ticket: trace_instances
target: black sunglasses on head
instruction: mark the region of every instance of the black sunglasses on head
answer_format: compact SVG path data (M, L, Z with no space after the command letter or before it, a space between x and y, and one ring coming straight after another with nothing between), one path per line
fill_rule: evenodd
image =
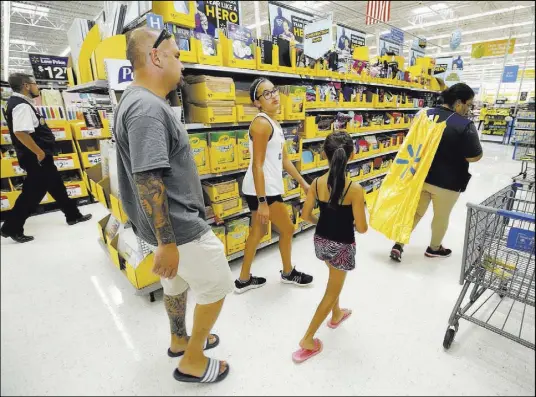
M164 28L159 35L153 46L153 49L157 49L161 43L165 40L169 39L173 36L172 35L168 30Z

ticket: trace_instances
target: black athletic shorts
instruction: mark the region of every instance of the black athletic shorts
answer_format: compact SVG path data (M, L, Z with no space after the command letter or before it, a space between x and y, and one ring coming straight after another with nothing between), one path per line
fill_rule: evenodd
M245 195L244 197L245 197L247 203L250 210L251 211L257 211L259 206L258 197L256 196ZM276 196L268 196L267 198L267 202L269 206L273 204L275 202L284 202L283 198L280 194Z

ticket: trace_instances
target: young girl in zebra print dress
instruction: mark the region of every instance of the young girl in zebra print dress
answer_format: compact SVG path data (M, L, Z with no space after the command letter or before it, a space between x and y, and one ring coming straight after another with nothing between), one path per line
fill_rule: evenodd
M354 228L360 233L365 233L368 228L365 213L363 188L357 183L353 183L346 176L346 165L354 150L354 144L350 136L342 131L328 135L324 143L324 151L329 161L330 167L327 173L314 180L308 193L302 214L304 219L317 225L314 241L317 258L326 262L329 269L329 278L324 296L318 307L304 336L300 342L300 349L293 353L293 360L298 363L302 362L321 352L322 348L322 341L313 337L331 310L332 318L326 323L329 328L336 328L352 314L350 309L341 309L339 305L339 296L343 287L347 272L355 268L355 259L356 249ZM320 209L319 219L311 213L317 201Z

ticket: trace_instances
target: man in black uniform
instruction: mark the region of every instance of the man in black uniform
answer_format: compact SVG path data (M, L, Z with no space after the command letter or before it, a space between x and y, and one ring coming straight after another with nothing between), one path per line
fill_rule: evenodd
M91 214L83 215L79 212L75 201L69 199L64 183L53 159L55 142L55 137L43 118L35 109L33 99L39 96L40 92L35 80L32 76L20 73L9 76L9 82L14 94L7 100L6 118L11 138L16 151L20 167L26 171L27 175L24 181L22 191L1 230L2 237L10 237L15 241L21 243L32 241L33 237L24 235L23 231L24 225L31 212L35 210L48 190L66 216L67 223L71 225L91 219Z

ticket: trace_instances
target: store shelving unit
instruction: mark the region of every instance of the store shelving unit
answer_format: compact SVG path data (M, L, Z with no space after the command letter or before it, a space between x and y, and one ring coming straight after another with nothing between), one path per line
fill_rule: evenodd
M509 114L509 109L498 108L492 109L486 114L484 124L484 128L482 132L481 141L490 142L503 143L507 129L507 123L505 119Z

